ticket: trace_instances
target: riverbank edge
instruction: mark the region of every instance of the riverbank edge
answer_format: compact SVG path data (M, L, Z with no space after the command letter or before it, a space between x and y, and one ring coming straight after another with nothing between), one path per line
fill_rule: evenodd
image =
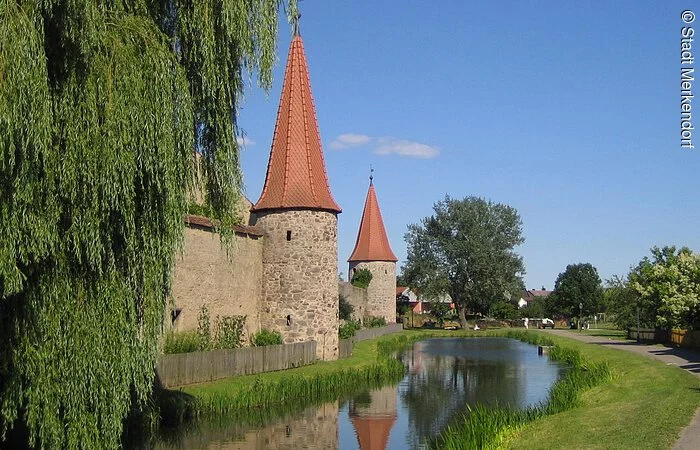
M434 337L514 337L507 334L519 333L543 336L535 330L527 332L505 329L477 331L406 330L402 333L360 343L356 347L351 358L329 362L322 362L306 367L245 377L240 377L185 387L176 391L168 391L165 402L161 401L161 412L162 416L177 416L177 421L201 415L220 415L222 410L219 406L223 404L229 399L237 396L241 389L261 383L278 383L292 375L313 379L315 373L337 373L348 370L353 371L378 364L380 357L380 348L388 350L397 349L416 341ZM537 418L524 426L501 430L491 447L496 448L506 444L518 447L531 440L531 434L538 437L540 445L551 438L552 431L547 429L546 424L554 421L560 414ZM667 443L666 447L659 445L653 448L665 448L671 445L684 425L689 421L694 410L694 405L689 412L683 407L672 422L664 421L664 433L656 433L657 439L645 443ZM569 338L553 336L553 341L560 346L578 348L586 359L593 359L597 362L608 360L610 355L614 350L593 347L589 348ZM618 427L614 426L602 433L617 432L624 432L625 428L636 421L634 414L647 414L643 411L636 412L620 408L621 413L625 415L626 423ZM358 384L348 383L343 378L341 386L345 394L368 386L358 378L354 379ZM596 414L586 400L581 407L576 408L579 418ZM323 397L333 400L344 394L336 390L338 386L326 386L327 391ZM268 395L268 404L280 404L291 399L274 399ZM613 364L612 372L619 377L626 374ZM629 355L638 359L641 365L654 363L636 355ZM390 383L390 381L369 377L374 379L374 386ZM594 391L615 389L616 386L595 387ZM302 399L303 405L310 406L314 403L308 399ZM684 372L675 368L668 368L673 371ZM250 411L257 408L253 408L244 410ZM267 381L259 381L263 377ZM166 405L174 400L174 404Z

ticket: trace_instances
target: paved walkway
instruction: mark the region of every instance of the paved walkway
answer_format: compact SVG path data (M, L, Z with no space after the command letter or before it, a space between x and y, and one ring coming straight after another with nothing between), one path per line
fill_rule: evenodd
M605 336L589 336L566 330L548 330L549 333L593 344L604 345L609 347L632 352L660 360L670 365L675 365L690 372L700 379L700 353L695 350L654 345L638 344L633 341L616 340ZM700 449L700 408L698 408L690 424L682 430L680 438L674 446L674 450L695 450Z

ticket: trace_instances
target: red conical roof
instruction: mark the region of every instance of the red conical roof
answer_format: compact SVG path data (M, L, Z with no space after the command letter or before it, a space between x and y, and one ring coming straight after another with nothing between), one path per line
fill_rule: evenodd
M341 209L334 200L331 193L325 167L321 142L312 95L309 76L302 39L297 34L291 42L268 166L266 179L262 193L257 203L253 206L252 211L285 208L308 208L325 210L340 213Z
M373 183L370 182L361 222L354 250L348 261L387 261L396 262L397 258L391 249L383 222Z

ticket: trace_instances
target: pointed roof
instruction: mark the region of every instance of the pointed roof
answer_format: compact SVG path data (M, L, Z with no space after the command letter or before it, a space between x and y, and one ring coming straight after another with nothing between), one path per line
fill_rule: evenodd
M317 122L303 43L296 25L295 32L290 47L281 96L264 187L258 202L252 207L252 211L286 208L305 208L325 210L337 213L341 212L331 193L326 172L319 130Z
M351 256L348 260L349 262L358 261L389 261L394 262L398 261L390 246L382 218L373 183L370 177L370 182L360 226L355 246Z

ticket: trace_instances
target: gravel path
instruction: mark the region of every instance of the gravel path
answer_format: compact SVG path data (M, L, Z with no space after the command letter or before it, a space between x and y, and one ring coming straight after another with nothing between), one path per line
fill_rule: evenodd
M669 347L656 345L638 344L633 341L616 340L605 336L592 336L580 334L574 331L562 330L548 330L549 333L597 345L604 345L609 347L631 352L657 359L671 365L675 365L687 371L700 378L700 352L690 349ZM674 446L674 450L700 450L700 408L698 408L690 424L682 430L680 437Z

